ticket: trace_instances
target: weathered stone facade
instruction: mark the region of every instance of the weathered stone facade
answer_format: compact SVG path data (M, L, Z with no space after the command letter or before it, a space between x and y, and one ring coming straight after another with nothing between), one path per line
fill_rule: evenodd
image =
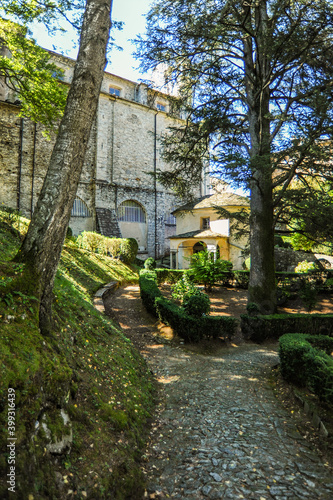
M172 116L168 95L149 91L145 85L129 81L105 72L100 97L97 118L90 137L90 142L76 196L80 201L81 211L73 211L70 226L75 234L87 230L97 230L96 208L111 210L111 217L117 219L118 207L125 202L136 203L142 218L141 225L134 219L119 223L123 237L136 236L142 253L157 258L169 252L168 237L175 231L168 217L179 203L174 194L155 181L151 173L168 168L161 159L159 139L169 126L179 122L181 118ZM19 210L24 215L30 218L35 206L44 179L55 138L48 139L43 135L41 126L19 116L20 106L11 102L14 98L2 87L0 95L0 200L2 204ZM52 57L64 71L63 84L70 84L75 61L52 53Z

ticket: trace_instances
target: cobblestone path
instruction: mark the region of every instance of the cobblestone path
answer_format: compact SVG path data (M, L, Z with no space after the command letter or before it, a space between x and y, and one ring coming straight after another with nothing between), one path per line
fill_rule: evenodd
M163 400L159 406L157 422L152 431L144 471L147 477L146 498L203 499L249 499L260 500L277 499L333 499L333 478L329 470L299 433L292 417L277 401L269 384L269 374L272 367L278 363L277 345L263 346L245 343L218 349L214 354L204 355L187 350L185 346L174 346L150 342L141 349L157 378L163 387ZM125 289L127 298L131 298L130 310L124 311L119 307L116 317L132 339L134 335L146 336L156 328L143 311L136 288ZM117 291L119 300L124 297L123 292ZM112 301L113 305L117 304L115 295Z

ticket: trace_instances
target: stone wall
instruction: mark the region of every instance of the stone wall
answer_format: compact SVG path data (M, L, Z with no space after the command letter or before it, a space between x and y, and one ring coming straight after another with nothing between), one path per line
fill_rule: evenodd
M173 193L154 181L153 172L170 168L161 161L159 137L171 126L178 121L165 112L157 110L156 103L164 104L168 112L168 97L159 93L149 95L147 88L143 85L106 73L103 81L96 121L92 131L77 194L90 210L91 217L71 217L70 225L75 235L86 229L96 230L95 208L105 208L117 211L118 206L125 201L131 200L141 204L147 216L147 255L155 257L163 256L169 252L169 242L167 238L176 232L174 226L165 225L165 221L179 203ZM0 106L0 201L3 205L20 210L23 215L30 218L37 201L47 169L55 140L54 134L48 139L43 133L43 128L19 116L20 108L12 103L1 101ZM52 53L53 58L64 71L63 82L70 83L73 73L74 61ZM109 93L110 87L119 89L120 96L114 96Z
M314 262L316 259L315 255L307 252L297 251L293 251L292 249L277 247L274 248L275 257L276 271L294 272L296 266L301 262L306 261L310 262Z

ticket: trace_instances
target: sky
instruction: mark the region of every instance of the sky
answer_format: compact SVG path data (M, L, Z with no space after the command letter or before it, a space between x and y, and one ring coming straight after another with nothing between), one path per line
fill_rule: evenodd
M135 39L136 35L145 33L145 15L148 11L151 0L114 0L113 5L112 19L125 22L122 31L115 30L113 33L116 45L121 46L124 51L113 50L111 54L111 64L108 64L106 71L110 72L127 79L135 81L146 76L141 74L137 68L139 64L132 55L136 47L128 40ZM75 59L77 54L77 48L73 47L73 33L69 33L65 36L58 35L50 37L42 26L35 26L32 28L33 36L39 45L47 49L56 51Z

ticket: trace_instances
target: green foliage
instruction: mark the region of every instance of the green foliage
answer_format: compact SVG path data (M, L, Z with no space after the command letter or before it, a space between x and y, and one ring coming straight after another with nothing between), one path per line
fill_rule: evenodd
M173 284L180 280L184 272L184 270L174 269L156 269L158 284L165 283L165 282Z
M327 336L307 335L295 333L283 335L279 341L279 350L281 373L284 378L290 382L303 387L308 387L315 392L321 400L331 404L333 403L333 361L330 355L333 350L333 339Z
M317 269L315 262L301 261L295 268L295 273L307 273L311 271L316 271Z
M75 489L79 483L83 490L89 488L89 470L99 470L98 476L93 480L96 485L94 494L100 497L125 498L137 495L137 486L143 482L139 473L138 458L144 447L144 436L149 413L153 408L154 389L152 377L145 362L117 325L93 307L92 293L105 282L137 279L135 273L123 263L98 254L79 249L70 241L64 246L60 268L55 279L53 311L54 321L53 337L44 338L39 332L37 316L28 309L33 302L17 287L13 295L14 307L8 307L5 301L0 301L0 350L1 354L0 373L0 447L5 450L7 437L7 387L15 388L17 420L16 436L17 454L16 471L20 478L16 494L19 498L25 498L27 491L35 497L48 498L58 498L59 494L50 457L45 451L45 435L34 427L44 413L49 421L53 436L63 434L58 421L52 423L49 416L55 408L63 408L71 418L74 439L69 459L58 462L58 471L68 476L68 488ZM24 267L20 264L0 261L0 295L23 275ZM21 239L0 225L0 233L3 243L6 238L10 248L6 254L10 259L18 249ZM5 472L0 478L0 498L7 498L8 486ZM110 442L117 442L117 447L110 449ZM124 467L128 480L124 483ZM88 437L91 446L86 447ZM7 466L4 460L0 466Z
M59 82L56 77L61 78L61 72L54 63L50 63L50 55L44 50L36 45L33 40L26 38L26 29L10 21L1 19L0 24L0 38L4 40L10 52L9 56L4 55L0 56L0 74L6 79L6 83L13 93L18 94L21 107L21 116L27 117L36 122L41 122L50 129L57 128L57 119L61 117L65 107L67 95L67 87Z
M299 295L307 309L310 311L314 308L317 302L318 298L318 293L316 288L315 285L305 281L303 281L299 293Z
M101 249L104 253L103 237L102 235L96 232L92 232L84 231L77 237L77 244L79 248L83 248L92 252L96 252L100 250Z
M156 262L154 258L150 257L146 259L144 263L144 268L152 271L156 269Z
M236 284L239 288L246 289L248 288L249 284L249 278L250 274L249 271L243 270L236 270L238 271L233 271L234 279L235 277Z
M196 342L207 336L214 338L222 337L229 338L235 333L237 321L235 318L216 316L207 316L195 317L188 314L183 308L178 306L173 302L164 298L161 293L157 285L157 280L156 273L151 271L141 270L139 280L141 298L147 310L152 314L159 317L164 323L169 324L176 333L187 341L192 341Z
M178 306L174 303L162 297L157 297L155 301L156 307L159 317L164 323L169 324L176 333L187 342L197 342L205 337L230 339L234 334L236 330L237 320L231 317L215 316L208 316L194 317L187 314L184 309Z
M195 254L191 257L190 263L189 274L193 277L196 282L204 284L205 290L210 290L216 283L222 279L223 273L232 270L232 263L228 261L219 259L214 260L212 255L206 251L202 251Z
M204 315L208 315L210 311L210 300L208 295L198 290L194 293L186 293L183 297L182 306L187 314L194 317L199 318Z
M241 315L241 328L245 338L257 342L262 342L269 339L277 339L284 334L292 332L308 333L314 335L322 334L327 335L333 335L333 314L276 314L272 315L257 315L255 316Z
M134 262L137 254L138 246L137 241L133 238L110 238L95 232L84 231L77 237L76 241L79 248L83 248L93 252L105 255L110 255L114 258L118 258L126 264L130 264Z
M172 286L172 295L173 299L182 301L185 295L189 296L197 292L198 291L196 287L191 279L188 271L184 271L181 278Z
M125 238L127 239L122 239L120 249L120 253L119 258L126 264L131 264L135 261L138 249L138 244L136 239L132 238Z
M157 285L157 277L155 272L147 270L142 270L139 275L140 295L143 303L148 312L156 316L157 316L155 304L155 299L161 296L161 293Z
M331 61L333 54L331 39L333 32L333 5L331 1L309 2L291 2L287 0L273 0L254 2L202 2L198 0L156 0L151 5L147 18L147 35L136 42L144 70L154 69L162 62L166 68L164 76L167 82L177 83L179 107L189 119L171 128L162 140L164 158L172 167L163 172L157 172L158 180L181 196L190 195L193 187L198 186L204 166L208 159L212 172L235 186L250 189L254 210L249 219L251 233L257 237L251 241L252 265L261 273L260 280L248 287L251 300L259 302L261 309L275 310L274 298L275 286L272 277L274 262L273 252L274 226L291 204L284 198L293 177L302 177L304 184L312 176L331 178L330 141L333 114ZM266 254L258 249L270 249ZM274 198L271 189L272 185L275 189Z

